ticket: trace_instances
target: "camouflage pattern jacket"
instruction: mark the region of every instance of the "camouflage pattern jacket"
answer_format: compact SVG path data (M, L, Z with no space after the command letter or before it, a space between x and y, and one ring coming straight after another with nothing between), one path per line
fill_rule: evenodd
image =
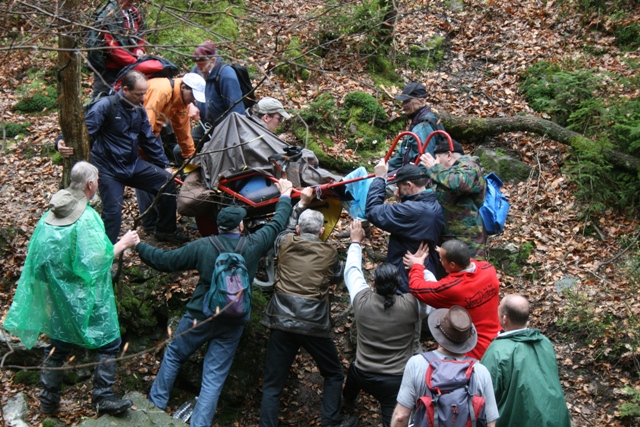
M468 244L472 258L484 258L485 235L483 223L479 211L484 201L486 190L486 183L480 166L476 157L465 155L459 158L449 169L445 169L441 164L436 164L427 170L427 176L437 185L436 196L442 208L445 221L444 227L443 240L458 239Z

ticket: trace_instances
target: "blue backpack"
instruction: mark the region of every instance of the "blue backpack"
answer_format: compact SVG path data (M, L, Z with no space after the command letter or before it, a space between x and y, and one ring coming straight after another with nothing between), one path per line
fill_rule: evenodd
M217 236L210 236L210 241L220 254L216 258L210 287L205 295L203 303L203 313L209 317L217 313L220 317L235 318L242 318L250 313L252 290L248 272L244 258L241 254L247 241L244 236L240 238L234 252L228 252Z
M500 189L504 184L497 175L493 172L485 176L486 184L487 182L485 200L479 211L488 235L492 235L499 234L504 228L510 205L505 196L501 193Z

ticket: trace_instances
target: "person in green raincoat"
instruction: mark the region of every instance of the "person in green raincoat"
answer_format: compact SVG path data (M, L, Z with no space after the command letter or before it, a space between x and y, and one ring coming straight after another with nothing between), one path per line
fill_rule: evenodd
M13 301L4 323L4 328L21 339L27 348L32 348L42 332L50 337L50 344L45 350L45 360L40 375L43 386L40 396L40 413L53 414L60 404L60 393L64 371L60 369L74 345L97 350L97 364L94 372L92 402L98 414L119 414L131 407L131 400L117 398L112 388L115 378L116 365L115 361L121 342L119 325L111 276L111 266L115 257L139 242L137 232L129 231L114 246L106 236L104 225L98 213L87 204L98 189L98 171L95 166L83 161L75 164L71 171L69 188L57 192L50 201L50 209L39 221L28 246L28 253Z
M481 362L490 372L500 416L495 427L517 426L522 427L570 427L571 421L564 395L559 379L554 349L550 341L537 329L530 329L526 327L529 315L529 302L521 295L514 294L503 297L498 309L499 321L504 329L486 350Z

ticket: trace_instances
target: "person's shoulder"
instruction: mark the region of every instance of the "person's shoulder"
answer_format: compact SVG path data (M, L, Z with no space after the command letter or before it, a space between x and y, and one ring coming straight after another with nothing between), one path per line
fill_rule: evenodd
M232 66L232 64L224 62L219 63L220 70L219 68L219 74L220 78L226 78L224 79L231 78L237 80L237 75L235 70Z
M158 91L172 91L173 89L171 82L169 78L164 77L162 78L152 78L148 80L148 90L151 91L153 90ZM182 81L182 79L174 79L174 86L179 85Z

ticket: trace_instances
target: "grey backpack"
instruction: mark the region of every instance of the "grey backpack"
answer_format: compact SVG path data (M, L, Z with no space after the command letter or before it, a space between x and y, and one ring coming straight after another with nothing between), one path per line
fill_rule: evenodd
M427 394L419 398L415 410L413 427L486 427L485 406L485 399L478 394L479 386L474 376L474 365L478 360L467 357L463 360L444 360L439 358L432 352L421 353L429 364L425 377L427 389Z

